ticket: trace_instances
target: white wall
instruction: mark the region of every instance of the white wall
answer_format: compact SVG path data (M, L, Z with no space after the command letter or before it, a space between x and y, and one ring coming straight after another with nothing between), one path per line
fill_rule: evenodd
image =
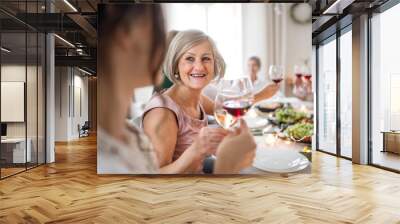
M14 65L8 64L10 65L2 65L1 68L1 77L2 81L21 81L25 82L25 76L26 72L25 69L26 69L25 65Z
M7 65L2 65L1 68L1 80L4 81L11 81L26 82L25 77L26 73L26 69L25 65L11 64ZM25 122L10 122L12 123L7 123L7 136L10 137L25 137ZM1 108L1 110L5 110L8 108Z
M88 119L88 78L82 76L83 74L77 69L69 67L56 67L55 100L55 118L56 122L55 129L55 141L67 141L79 138L78 128L78 124L83 125ZM82 107L82 115L80 112L80 104Z
M295 23L293 19L290 16L290 4L285 4L284 12L286 16L285 35L284 37L287 43L285 49L284 58L286 58L286 72L289 74L293 74L293 69L295 64L299 64L303 63L307 60L309 64L308 64L311 68L312 43L312 26L311 22L307 24L299 24Z
M25 82L7 82L1 81L1 109L2 107L1 114L1 122L24 122L24 118L25 86ZM35 106L34 108L36 108L36 104Z
M11 64L6 65L1 65L1 81L12 81L25 82L26 84L25 76L28 75L29 84L35 86L37 81L31 81L34 79L30 76L36 76L36 67L30 66L25 67L25 65ZM36 110L31 108L33 107L36 108L36 88L27 88L27 102L28 106L31 106L27 112L27 119L29 123L28 126L28 135L34 131L31 130L36 130L36 120L37 118L36 113L31 112ZM7 122L7 137L25 137L25 130L26 122ZM7 108L1 108L1 110L7 110ZM34 105L30 103L35 102ZM34 121L34 124L31 123Z
M74 81L74 93L73 91L74 97L73 95L74 101L74 106L72 116L73 116L72 123L72 135L75 139L79 134L77 128L78 124L83 125L85 121L88 121L88 79L85 75L85 77L81 76L82 72L77 75L76 76L76 72L80 72L77 70L75 70Z
M252 4L243 4L242 11L242 19L243 31L242 35L243 53L242 57L243 69L243 74L248 74L247 67L247 61L249 57L253 56L257 56L260 58L262 66L259 75L267 75L268 70L268 66L265 64L268 60L268 49L267 45L268 37L267 29L268 23L267 14L268 8L268 4L250 3Z
M227 71L226 76L230 76L247 75L247 59L252 56L257 56L261 58L262 67L259 75L267 75L269 65L273 63L280 63L284 65L287 74L292 74L294 65L303 63L307 60L311 61L311 44L312 40L311 23L305 25L297 24L290 18L290 6L293 4L264 4L256 3L236 4L222 3L196 4L193 3L189 4L165 4L164 6L166 17L166 22L167 30L172 30L199 29L204 31L208 34L217 42L217 46L227 63ZM279 9L279 16L276 9Z
M301 65L307 62L310 69L312 65L312 27L311 22L306 24L296 24L290 15L290 9L293 4L259 4L253 3L251 4L243 4L243 40L243 68L245 73L247 73L247 62L248 58L254 55L260 57L262 66L259 75L268 78L268 70L270 65L276 63L284 66L286 76L293 76L293 72L294 65ZM286 86L287 89L286 94L291 95L292 86Z
M7 137L14 138L24 138L26 135L31 145L29 146L31 149L32 161L36 162L36 157L39 158L39 164L44 162L44 153L45 148L44 135L45 134L44 127L45 123L44 116L44 85L43 81L44 75L42 72L42 67L32 66L31 65L25 66L25 64L3 64L1 67L1 81L20 82L24 82L26 87L26 98L23 103L22 108L18 108L20 113L26 114L26 121L24 117L23 122L7 122ZM6 111L14 109L12 108L2 106L1 110L13 113L17 113L17 111ZM7 95L2 95L2 98L7 98ZM22 94L24 94L24 91L20 90ZM40 155L37 157L37 153Z
M68 99L68 67L56 67L55 70L55 141L65 141L68 139L67 130L67 121L68 111L69 110L65 111L68 105L65 101L69 100ZM67 88L67 90L64 89Z

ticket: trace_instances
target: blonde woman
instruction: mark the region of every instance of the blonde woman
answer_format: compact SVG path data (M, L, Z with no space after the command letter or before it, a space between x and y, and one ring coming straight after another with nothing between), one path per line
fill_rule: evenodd
M201 172L204 158L211 154L215 154L221 142L227 134L233 135L220 128L208 128L206 113L202 105L201 95L203 88L213 80L224 74L225 68L225 63L211 38L202 32L197 30L180 31L172 41L169 46L163 67L165 73L174 85L163 93L153 97L146 107L142 119L143 130L150 138L156 152L161 173L197 173ZM255 144L245 125L240 132L245 135L249 146L235 147L248 152L244 157L247 162L251 161L254 151ZM216 170L223 162L222 155L217 159ZM242 165L237 164L236 173Z

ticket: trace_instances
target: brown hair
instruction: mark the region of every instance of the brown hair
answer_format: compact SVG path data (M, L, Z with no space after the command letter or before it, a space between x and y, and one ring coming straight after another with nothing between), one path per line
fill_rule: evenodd
M260 58L256 56L253 56L249 58L249 61L253 60L257 65L260 69L261 67L261 62Z

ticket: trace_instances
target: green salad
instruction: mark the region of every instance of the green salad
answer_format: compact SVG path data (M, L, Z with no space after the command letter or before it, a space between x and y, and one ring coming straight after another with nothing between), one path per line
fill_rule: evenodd
M297 124L290 126L286 129L286 132L288 136L293 138L297 140L303 139L303 138L312 136L313 134L313 124L307 123L297 123Z
M292 124L302 119L307 117L307 114L303 112L300 112L296 111L291 107L287 107L285 108L281 108L276 110L275 113L275 117L277 121L277 122L287 124Z

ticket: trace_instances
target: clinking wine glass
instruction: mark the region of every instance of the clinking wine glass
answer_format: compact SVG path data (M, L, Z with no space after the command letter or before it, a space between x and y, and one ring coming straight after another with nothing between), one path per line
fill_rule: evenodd
M270 78L275 84L279 85L280 82L283 81L284 77L283 68L283 66L279 65L271 65L269 68L269 74ZM283 94L280 90L279 93L279 97L280 99Z
M215 99L215 105L214 112L215 118L219 125L225 129L228 129L235 125L240 118L244 116L251 107L253 102L253 88L250 79L247 77L243 77L241 78L228 80L226 79L220 80L218 85L219 91Z

